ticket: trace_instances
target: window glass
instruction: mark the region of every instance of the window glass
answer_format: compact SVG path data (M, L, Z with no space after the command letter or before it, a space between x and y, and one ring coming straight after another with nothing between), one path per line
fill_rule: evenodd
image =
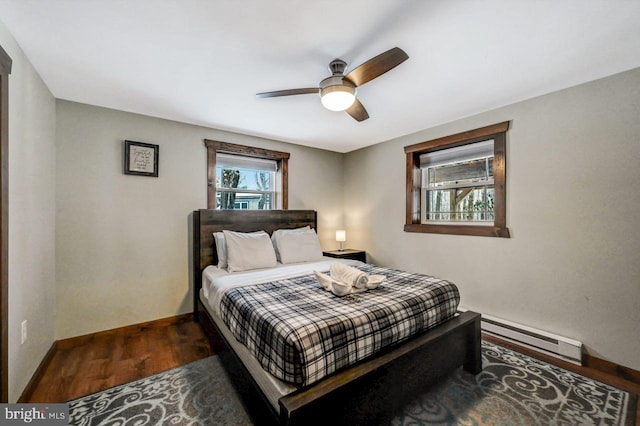
M426 196L427 221L449 221L453 222L468 221L494 221L494 188L492 187L474 187L461 189L431 190L427 191Z
M234 209L265 210L276 209L272 203L273 198L272 194L266 193L250 193L230 191L225 191L219 190L216 194L216 209Z
M216 169L216 185L218 188L233 189L238 188L248 190L266 190L268 191L273 189L274 173L263 171L247 169L231 168L223 166L222 167L218 166Z
M493 157L479 159L457 163L450 164L428 168L428 186L439 186L458 185L475 182L483 180L493 179Z
M273 202L275 194L275 181L277 165L276 161L247 157L219 154L216 159L216 209L274 209Z
M439 222L486 222L491 225L495 219L494 213L493 144L486 141L477 145L483 145L481 149L473 144L464 149L456 148L439 151L431 155L427 154L423 155L421 163L427 165L421 169L423 175L422 196L423 212L422 223ZM480 158L472 158L480 155Z

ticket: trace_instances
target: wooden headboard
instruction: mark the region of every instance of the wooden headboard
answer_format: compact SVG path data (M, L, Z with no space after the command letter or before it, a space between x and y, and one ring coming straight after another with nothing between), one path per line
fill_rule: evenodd
M243 232L250 232L263 230L270 234L277 229L290 229L309 226L317 231L317 212L312 210L214 210L202 209L192 212L190 223L190 244L191 276L193 281L194 297L194 313L197 307L202 280L202 272L207 266L217 264L217 255L214 242L213 233L228 230Z

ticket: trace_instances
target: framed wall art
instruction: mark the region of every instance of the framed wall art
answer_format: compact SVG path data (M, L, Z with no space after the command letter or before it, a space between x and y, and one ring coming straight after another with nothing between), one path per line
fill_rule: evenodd
M126 140L124 142L124 174L143 176L158 177L159 145L145 143Z

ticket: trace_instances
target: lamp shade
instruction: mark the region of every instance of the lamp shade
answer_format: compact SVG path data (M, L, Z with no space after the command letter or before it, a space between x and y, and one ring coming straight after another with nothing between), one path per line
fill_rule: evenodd
M330 87L332 88L325 89L324 93L322 94L321 101L324 107L332 111L343 111L349 108L353 104L355 100L355 96L353 92L349 91L347 87L347 91L339 90L335 87Z
M356 95L356 87L349 81L340 76L332 76L321 81L319 95L320 93L321 101L324 107L332 111L343 111L349 108L354 103Z
M346 240L346 231L344 230L336 230L336 241L339 242L345 242Z

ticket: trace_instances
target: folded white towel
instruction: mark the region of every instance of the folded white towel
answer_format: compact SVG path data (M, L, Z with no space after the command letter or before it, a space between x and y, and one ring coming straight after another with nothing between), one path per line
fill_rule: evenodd
M315 276L320 284L326 291L330 291L334 294L341 297L351 293L357 293L376 288L387 278L383 275L375 275L367 276L366 273L339 263L335 263L330 266L331 276L318 271L314 271ZM336 278L337 276L342 277L347 276L347 278L356 282L356 286L350 282L346 282ZM351 270L342 269L341 266L345 266ZM358 282L362 287L356 287ZM335 268L334 265L340 265Z
M330 291L338 296L343 296L348 294L353 291L353 287L349 284L343 283L333 279L331 276L322 273L318 271L313 271L316 277L321 285L326 291Z
M386 276L382 275L370 275L369 277L368 275L368 280L366 286L367 289L373 289L378 287L386 278Z
M368 278L366 273L355 268L338 262L333 262L330 267L330 274L332 279L348 284L358 289L366 288Z
M318 281L323 288L328 291L331 291L331 281L332 283L331 277L318 271L314 271L314 273Z

